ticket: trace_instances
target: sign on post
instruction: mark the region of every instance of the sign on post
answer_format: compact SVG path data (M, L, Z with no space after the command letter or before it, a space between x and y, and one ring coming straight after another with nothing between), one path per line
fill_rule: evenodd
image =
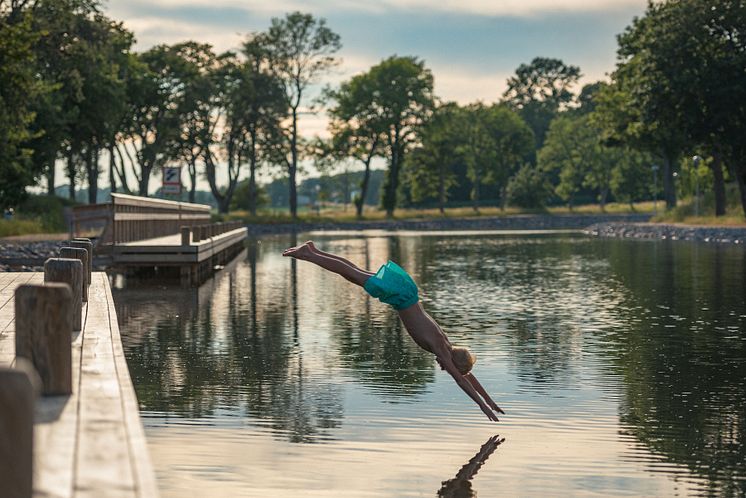
M181 192L181 178L180 180L181 167L170 167L163 167L163 177L162 194L168 194L179 195Z

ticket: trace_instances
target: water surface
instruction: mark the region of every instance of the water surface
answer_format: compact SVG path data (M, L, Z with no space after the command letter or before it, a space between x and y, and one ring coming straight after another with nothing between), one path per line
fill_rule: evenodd
M507 414L492 424L431 358L412 343L394 312L349 283L310 264L281 258L280 251L306 237L276 236L250 241L244 254L197 290L114 278L114 295L128 361L163 497L284 496L430 496L737 495L746 493L746 251L741 247L689 243L592 239L568 234L414 233L313 234L319 246L374 270L389 258L398 262L419 282L423 304L456 344L468 345L479 357L474 372Z

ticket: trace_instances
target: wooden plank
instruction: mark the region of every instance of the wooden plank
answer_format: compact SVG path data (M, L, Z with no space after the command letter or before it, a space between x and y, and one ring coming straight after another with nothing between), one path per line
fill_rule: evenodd
M110 287L107 281L106 290L109 313L109 320L114 354L114 358L119 380L125 417L125 424L127 429L133 468L135 473L135 482L137 490L137 496L144 498L154 497L158 495L156 480L147 446L144 429L139 414L139 406L126 362L116 316L114 302ZM102 274L103 278L107 277Z
M82 331L72 336L73 392L70 396L41 397L35 407L34 448L34 496L38 498L116 497L131 498L158 497L158 492L135 396L122 348L111 291L105 273L93 273L90 302L84 307ZM43 273L18 273L13 282L42 283ZM15 333L9 326L0 337L0 349L4 338L9 338L12 350Z
M76 496L136 496L126 429L123 423L124 415L114 358L106 294L101 275L99 272L96 276L98 282L90 296L90 306L82 345L79 414L79 432L75 467L76 471L74 488Z

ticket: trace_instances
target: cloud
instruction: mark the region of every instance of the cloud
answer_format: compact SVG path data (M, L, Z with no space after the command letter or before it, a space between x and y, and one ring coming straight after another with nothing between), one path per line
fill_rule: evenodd
M594 12L635 8L644 8L646 0L447 0L379 0L375 1L337 0L275 0L271 2L260 0L153 0L146 3L136 0L129 2L130 6L144 5L163 8L188 8L239 9L257 14L270 14L274 15L296 10L324 14L346 11L350 13L363 12L384 14L394 11L441 12L490 16L532 16L563 12ZM111 7L114 8L116 2L112 2Z

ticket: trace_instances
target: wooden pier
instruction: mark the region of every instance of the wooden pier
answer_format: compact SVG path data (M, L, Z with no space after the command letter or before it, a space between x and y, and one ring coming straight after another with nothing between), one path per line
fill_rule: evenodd
M105 272L93 272L87 300L82 309L82 329L72 333L72 395L37 397L34 406L33 444L33 497L72 497L112 497L133 498L158 497L158 491L146 443L137 401L124 356L111 290ZM41 284L44 280L44 273L0 273L0 367L11 366L16 360L14 295L17 287L24 284ZM0 496L18 496L5 488L6 483L0 482ZM8 434L0 434L7 439Z
M210 221L210 206L135 196L114 193L110 203L75 207L71 235L90 235L94 230L97 243L96 254L108 256L107 264L127 272L136 272L149 269L174 270L183 286L200 285L211 275L215 266L223 266L242 250L247 231L242 222L215 223Z
M112 263L115 267L134 268L177 268L182 285L199 285L211 275L216 265L223 266L244 249L243 243L247 236L247 229L238 222L231 222L185 228L182 233L144 240L116 244L112 250Z

